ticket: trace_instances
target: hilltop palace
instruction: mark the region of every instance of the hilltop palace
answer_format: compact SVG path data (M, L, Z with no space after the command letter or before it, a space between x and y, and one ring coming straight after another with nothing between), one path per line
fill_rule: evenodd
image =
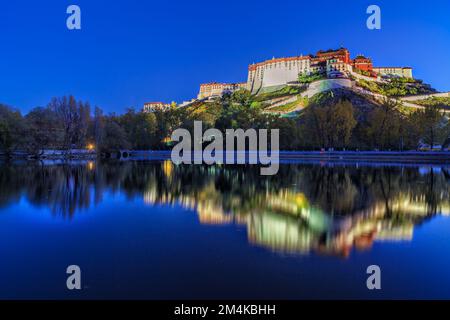
M400 77L413 78L412 68L408 67L373 67L372 60L366 56L359 55L351 59L349 50L345 48L341 48L337 50L318 51L315 55L311 55L280 58L274 58L258 63L254 63L248 66L248 75L247 82L241 83L221 83L213 82L200 85L200 89L197 98L199 100L222 96L225 92L233 92L239 89L244 88L255 94L274 91L278 90L291 83L296 83L300 74L309 75L315 73L319 73L326 74L328 78L346 78L351 75L373 80L383 77ZM169 105L159 102L155 103L146 103L144 107L144 111L152 111L165 108ZM192 103L195 99L179 105L182 106Z
M263 91L271 91L276 90L292 82L297 82L299 74L326 73L328 77L343 77L351 73L359 71L370 77L376 78L380 76L395 76L412 78L412 68L408 67L373 67L372 60L361 55L352 60L350 57L350 52L344 48L336 50L320 51L314 56L310 55L284 58L275 58L260 63L249 65L248 72L247 89L253 93L257 93Z

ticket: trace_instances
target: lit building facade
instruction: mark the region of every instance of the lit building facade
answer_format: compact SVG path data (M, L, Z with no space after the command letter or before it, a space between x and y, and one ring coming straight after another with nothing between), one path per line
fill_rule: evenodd
M200 87L199 93L197 98L200 100L203 99L211 97L219 97L223 95L224 93L229 92L231 93L237 90L241 89L245 89L247 85L247 83L220 83L215 82L211 83L201 84Z
M327 75L329 75L334 72L338 72L343 73L351 71L351 66L348 64L338 59L330 59L326 61L326 69Z
M331 59L335 59L343 62L347 64L351 64L350 53L346 48L341 48L337 50L331 50L323 51L321 50L317 52L315 57L314 58L315 61L327 61Z
M362 71L371 72L373 72L373 65L372 60L361 55L360 55L353 59L352 64L353 67Z
M250 65L248 68L248 72L247 89L253 93L258 92L261 88L274 87L285 85L290 82L297 81L299 74L307 74L311 73L311 56L298 56L296 57L280 58L269 60L259 63Z
M299 74L324 73L331 77L339 73L348 74L359 70L365 73L370 77L376 79L378 75L393 75L412 78L412 69L408 67L392 68L374 68L371 59L361 55L359 55L352 60L349 51L345 48L341 48L336 50L319 51L314 55L301 56L282 58L275 58L258 63L249 65L248 70L247 89L254 94L263 92L276 90L292 82L297 82Z
M160 111L164 111L170 108L170 104L165 103L161 102L148 102L146 103L145 103L143 108L143 112L151 112Z
M383 76L395 76L400 77L413 78L412 68L410 67L377 67L373 68L374 71L375 72Z

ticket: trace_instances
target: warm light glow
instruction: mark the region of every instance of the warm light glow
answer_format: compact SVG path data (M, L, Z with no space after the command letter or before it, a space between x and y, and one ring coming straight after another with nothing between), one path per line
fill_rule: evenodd
M173 165L172 161L168 160L167 160L163 162L163 171L165 175L167 178L171 178L173 173Z
M95 145L91 143L87 145L87 149L90 150L94 150L95 149Z
M93 161L89 161L87 165L88 165L88 170L92 171L93 170L95 166L94 167L94 162Z

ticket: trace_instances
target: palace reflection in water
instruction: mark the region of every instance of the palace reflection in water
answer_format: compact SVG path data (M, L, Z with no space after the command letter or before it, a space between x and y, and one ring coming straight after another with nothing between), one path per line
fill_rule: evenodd
M259 168L252 166L175 166L170 161L160 162L129 161L98 163L90 162L63 164L4 164L0 166L0 209L18 201L23 197L34 206L49 208L56 218L70 219L81 211L101 202L105 193L124 194L128 200L143 199L150 211L153 205L180 206L190 211L195 211L201 224L210 225L238 225L246 228L248 243L281 253L299 255L314 253L346 257L354 250L369 250L375 241L412 241L415 227L437 215L448 215L450 211L449 189L450 167L376 166L337 165L327 164L286 164L281 166L278 175L271 177L259 176Z

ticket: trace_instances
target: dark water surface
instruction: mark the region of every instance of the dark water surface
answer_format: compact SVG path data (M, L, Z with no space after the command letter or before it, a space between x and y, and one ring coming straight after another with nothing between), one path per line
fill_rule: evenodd
M450 166L368 166L325 164L282 164L276 177L261 177L256 166L175 166L170 162L130 162L113 163L29 164L0 164L0 298L82 298L219 299L380 298L450 298ZM82 291L69 291L66 287L66 267L75 264L82 269ZM373 264L379 265L382 273L382 290L371 291L366 288L366 268Z

